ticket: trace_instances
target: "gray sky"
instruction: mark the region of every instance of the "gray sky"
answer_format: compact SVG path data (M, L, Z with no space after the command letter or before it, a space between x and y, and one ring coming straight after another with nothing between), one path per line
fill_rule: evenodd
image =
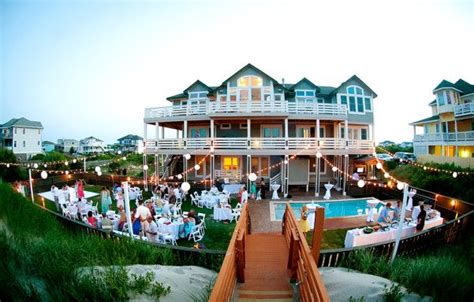
M474 1L295 1L119 1L0 1L0 123L21 116L42 122L45 128L43 139L74 138L78 139L93 135L111 143L125 134L132 133L142 135L144 108L167 105L166 97L181 92L198 78L208 85L219 84L239 68L250 62L277 79L285 78L286 83L295 82L305 76L318 85L337 86L355 73L378 93L378 98L374 100L376 140L412 140L412 131L409 122L430 116L429 102L433 100L432 90L443 78L453 82L461 78L474 84Z

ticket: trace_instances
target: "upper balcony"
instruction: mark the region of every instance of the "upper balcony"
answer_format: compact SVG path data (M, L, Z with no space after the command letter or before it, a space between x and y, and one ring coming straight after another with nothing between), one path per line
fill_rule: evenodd
M321 103L310 103L297 101L293 102L288 102L284 100L241 101L240 102L212 101L208 99L199 99L195 100L188 100L186 104L161 107L145 108L145 122L153 122L160 119L171 120L175 118L193 116L211 116L245 115L259 115L263 114L268 115L282 116L295 115L304 117L305 116L320 115L330 117L337 119L347 119L347 108L345 105Z
M323 151L332 151L343 154L346 150L349 154L372 154L374 146L373 141L369 140L347 140L339 138L300 138L290 137L286 140L284 137L270 138L252 137L249 139L246 137L217 137L213 139L208 138L182 138L151 140L146 140L146 153L153 153L157 152L164 153L184 153L189 152L186 150L201 151L205 154L212 149L217 154L222 153L243 151L248 154L257 153L268 154L269 150L274 154L294 154L297 152L303 155L314 154L316 149Z
M474 103L466 103L464 104L456 105L454 109L455 115L456 116L460 116L473 115L474 113Z
M427 143L431 142L436 143L440 143L445 142L451 144L457 144L466 145L474 143L474 131L464 131L466 132L448 133L436 133L421 135L415 135L414 140L415 143L422 143L426 142Z

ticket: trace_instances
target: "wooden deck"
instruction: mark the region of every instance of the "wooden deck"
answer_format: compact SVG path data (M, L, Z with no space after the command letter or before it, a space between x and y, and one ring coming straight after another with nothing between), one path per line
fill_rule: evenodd
M245 250L246 257L245 278L245 283L241 284L237 291L237 295L238 301L270 300L275 301L292 301L293 291L289 281L287 267L288 255L288 249L287 244L283 235L278 233L260 233L248 235Z

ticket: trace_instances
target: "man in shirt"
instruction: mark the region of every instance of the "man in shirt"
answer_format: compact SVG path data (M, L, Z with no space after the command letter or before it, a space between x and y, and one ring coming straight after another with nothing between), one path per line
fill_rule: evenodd
M52 193L54 198L54 202L56 206L57 211L60 212L59 197L59 193L60 193L58 188L54 185L52 185L51 189L51 193Z
M389 201L384 208L382 210L378 218L378 223L390 223L390 219L389 212L391 207L391 203Z
M149 241L154 242L158 242L158 227L156 223L150 215L147 219L148 224L148 228L146 230L146 235Z
M139 205L136 210L135 218L140 220L141 226L141 235L143 236L145 231L148 227L148 220L147 222L148 217L152 217L150 210L145 206L143 204L143 200L140 200L138 201Z

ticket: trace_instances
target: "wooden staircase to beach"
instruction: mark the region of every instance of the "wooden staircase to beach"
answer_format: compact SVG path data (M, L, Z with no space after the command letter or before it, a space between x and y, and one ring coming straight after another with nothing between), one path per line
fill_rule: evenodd
M315 258L319 257L319 244L314 243L322 238L316 235L316 241L313 241L313 250L311 250L301 232L291 207L287 204L282 224L282 233L260 233L250 234L250 214L247 202L241 211L241 217L236 226L225 257L209 300L211 301L293 301L295 295L290 280L299 283L297 293L300 301L330 301L326 289L317 269ZM319 221L322 236L323 211Z

